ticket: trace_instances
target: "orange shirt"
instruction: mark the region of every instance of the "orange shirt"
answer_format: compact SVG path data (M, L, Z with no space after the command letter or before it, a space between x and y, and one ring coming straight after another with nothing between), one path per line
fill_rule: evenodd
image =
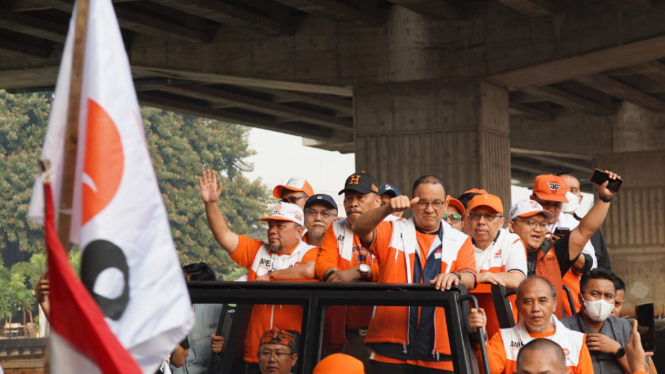
M307 262L315 261L319 249L301 242L286 253L278 254L269 250L263 242L240 235L238 246L231 256L234 261L248 270L248 281L253 281L260 276L269 273L267 271L284 269ZM247 332L243 354L243 359L247 362L254 363L258 362L257 354L261 337L264 332L275 326L285 330L301 331L302 313L302 307L295 305L254 305Z

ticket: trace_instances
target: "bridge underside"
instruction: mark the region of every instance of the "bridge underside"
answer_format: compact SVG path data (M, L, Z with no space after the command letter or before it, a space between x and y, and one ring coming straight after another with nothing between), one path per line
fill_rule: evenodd
M536 174L572 171L584 181L595 166L619 171L627 180L604 228L617 272L629 280L629 301L665 300L665 289L655 289L665 255L665 125L665 2L648 0L152 0L148 1L114 0L141 104L302 136L306 145L343 152L356 152L357 167L406 189L418 173L438 173L451 182L451 194L457 194L467 187L486 187L509 202L510 183L529 186ZM13 92L53 90L74 1L70 0L0 0L0 87ZM584 182L582 188L591 191L591 184Z

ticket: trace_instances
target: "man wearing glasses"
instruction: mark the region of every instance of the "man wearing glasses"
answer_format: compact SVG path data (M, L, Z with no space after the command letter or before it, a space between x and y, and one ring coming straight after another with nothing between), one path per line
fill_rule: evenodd
M449 195L447 196L448 204L444 214L443 219L455 229L462 232L462 218L465 212L464 206L459 200L455 199Z
M591 209L576 228L562 238L555 241L546 240L548 222L551 222L554 216L550 211L545 210L538 202L531 200L522 200L511 208L508 227L511 232L518 234L525 244L527 249L527 276L535 274L546 278L554 285L557 295L557 306L554 314L561 320L563 313L562 279L566 272L574 265L591 236L600 228L609 210L610 203L616 193L607 188L607 182L599 187L599 197ZM616 179L621 177L609 171L610 179Z
M363 172L353 174L347 178L344 187L339 193L344 195L344 207L347 218L332 223L326 232L316 264L316 275L320 280L330 282L353 282L362 281L370 282L378 280L378 265L373 255L352 230L352 225L357 218L369 210L380 206L380 201L378 184L372 176ZM334 306L327 309L327 314L332 315L324 339L324 349L331 351L338 351L339 347L343 347L342 351L362 361L369 370L369 353L365 345L364 341L373 308L369 306Z
M278 185L273 190L273 196L283 202L297 205L304 210L304 206L306 201L309 197L314 195L314 192L311 186L304 178L293 177L284 185Z
M389 204L369 211L356 219L353 225L354 232L366 243L372 243L372 250L378 261L379 267L378 281L382 283L416 283L433 284L437 290L445 291L456 285L463 284L470 290L475 286L476 266L471 238L452 228L443 218L447 205L445 186L439 177L427 175L416 179L412 190L413 200L403 195L391 199ZM441 307L397 307L377 306L370 322L366 342L373 351L372 355L374 372L385 374L402 373L452 373L454 369L450 359L451 351L444 311ZM407 211L410 207L413 213L413 218L396 221L383 221L391 213Z
M336 203L331 196L324 194L317 194L308 198L304 206L305 221L305 227L307 231L302 238L304 242L317 247L322 247L323 239L327 230L336 219L338 214L338 208Z
M497 284L510 289L516 289L525 278L527 273L526 250L524 243L518 235L511 233L506 229L502 229L504 222L502 201L499 197L489 194L475 196L468 204L468 220L474 245L475 257L478 273L477 280L478 284ZM500 327L492 299L490 286L481 286L476 291L480 307L487 311L487 331L491 335L499 331Z
M296 335L297 333L280 329L279 327L275 326L271 329L264 332L261 338L258 353L259 370L263 374L290 374L298 359Z

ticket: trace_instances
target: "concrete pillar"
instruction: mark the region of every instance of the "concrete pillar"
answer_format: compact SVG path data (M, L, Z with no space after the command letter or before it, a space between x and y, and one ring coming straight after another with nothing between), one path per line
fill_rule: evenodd
M470 188L478 187L486 189L502 198L505 210L510 208L510 150L508 94L507 90L484 82L466 80L450 82L416 82L389 84L369 87L358 87L354 89L354 108L356 169L369 172L381 183L393 183L410 196L412 183L421 175L432 174L442 177L446 183L450 195L457 196Z

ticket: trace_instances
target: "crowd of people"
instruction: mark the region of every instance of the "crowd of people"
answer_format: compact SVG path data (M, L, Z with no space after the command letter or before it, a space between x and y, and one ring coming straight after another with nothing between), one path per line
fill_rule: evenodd
M613 271L600 229L617 192L607 188L608 183L598 186L598 198L584 218L574 214L581 202L580 181L572 174L536 176L531 196L504 210L504 202L489 191L474 187L457 198L450 196L442 179L429 174L415 180L409 197L392 184L380 184L365 171L349 175L340 191L346 218L339 218L340 209L331 195L316 194L306 179L294 178L274 188L273 196L280 200L263 220L268 224L265 242L238 234L229 229L218 204L223 187L212 170L205 170L198 179L206 216L214 238L236 263L249 271L240 281L292 281L410 283L432 284L435 290L444 291L462 284L478 298L480 307L469 312L468 323L471 331L483 331L491 373L655 373L654 365L642 349L636 328L620 317L626 285ZM322 358L313 373L334 373L429 374L454 372L445 313L438 307L398 306L348 306L329 307L326 313ZM291 373L297 361L303 307L293 305L254 305L244 341L242 373ZM216 329L222 309L218 305L193 305L196 321L194 329L169 358L173 373L205 373L211 359L218 366L227 344L228 330L219 334ZM491 284L517 290L512 302L516 326L501 329L489 290ZM204 263L184 267L188 280L215 280L214 272ZM621 179L613 172L605 171L610 180ZM482 360L479 343L475 343L478 359ZM572 299L565 297L564 288L571 290ZM401 217L409 209L413 217Z

